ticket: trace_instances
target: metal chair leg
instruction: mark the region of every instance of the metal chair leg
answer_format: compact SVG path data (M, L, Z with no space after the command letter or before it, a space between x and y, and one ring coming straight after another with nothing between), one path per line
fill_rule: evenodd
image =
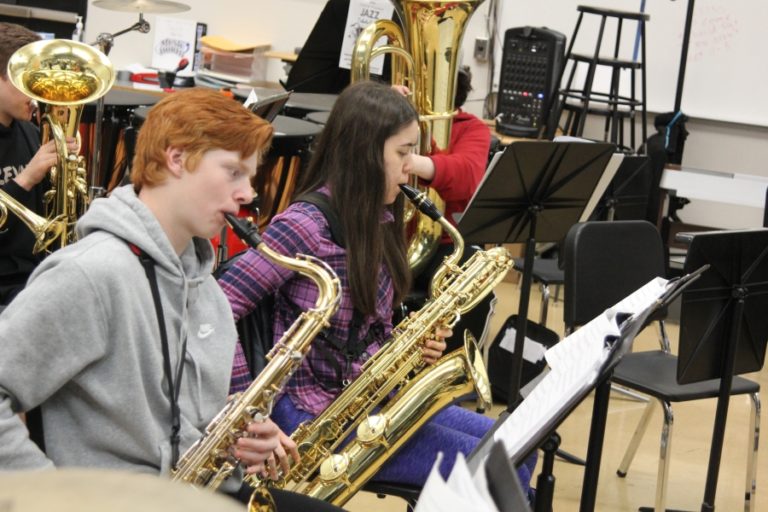
M655 402L654 400L650 400L645 408L640 420L635 430L622 460L616 473L622 478L626 477L628 470L646 430L654 409Z
M663 320L659 320L658 322L660 341L661 349L666 353L670 353L671 351L669 339L667 335L665 324Z
M619 385L615 384L611 384L611 391L619 393L633 400L641 402L649 402L649 399L644 395L635 392L629 389Z
M655 511L665 511L666 499L671 448L671 438L673 429L674 419L671 405L667 402L661 401L664 414L664 424L662 428L660 452L659 469L657 477L657 484L655 504Z
M751 436L748 436L747 473L745 499L745 512L755 512L756 477L757 469L757 458L759 442L761 405L758 393L750 394L752 404L750 416L751 432Z
M541 326L546 327L548 307L550 294L549 288L546 284L542 283L540 285L542 297L541 299L540 324Z

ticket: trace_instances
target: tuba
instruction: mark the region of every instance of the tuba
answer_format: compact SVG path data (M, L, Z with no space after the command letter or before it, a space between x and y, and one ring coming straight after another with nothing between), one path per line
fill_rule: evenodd
M312 279L318 288L318 296L314 308L302 313L274 346L267 356L268 363L247 389L234 397L220 413L209 424L203 436L183 454L172 474L172 479L212 490L216 489L237 469L238 463L229 450L249 422L269 417L275 399L309 350L311 342L320 331L327 326L330 318L338 308L340 293L340 283L334 271L325 263L313 257L300 255L296 258L286 257L272 250L261 241L256 227L248 222L227 214L227 220L237 235L252 247L257 249L277 264L298 272ZM261 499L269 500L268 495L262 493Z
M430 396L417 391L407 408L411 413L406 420L398 419L398 432L411 432L420 426L418 417L428 409L436 408L429 417L459 394L467 394L468 386L476 385L482 398L489 398L485 390L488 386L484 369L476 369L482 364L475 354L474 344L468 343L467 351L459 350L443 358L435 366L425 367L421 351L424 341L431 336L438 325L454 326L462 313L471 309L497 285L511 267L512 260L504 248L494 248L487 251L478 251L459 268L455 263L462 254L455 249L442 265L448 269L440 274L440 281L431 283L436 293L425 306L414 315L403 320L393 329L391 338L386 345L363 365L361 374L317 417L300 425L291 436L298 447L300 458L278 482L266 482L250 475L245 480L257 489L266 484L304 493L307 488L316 488L311 480L316 472L359 424L368 425L372 420L364 418L394 392L400 397L405 388L412 389L409 383L412 375L429 374L433 377L424 377L418 389L429 389ZM439 223L453 236L459 237L454 247L463 247L458 232L426 197L424 193L403 185L406 195L422 213ZM361 441L367 439L367 435L358 430ZM356 467L365 466L357 461L351 463ZM452 362L442 365L450 357Z
M466 26L473 13L484 0L446 1L408 0L392 0L404 27L403 31L394 21L380 20L366 27L359 35L353 50L351 76L352 82L369 79L369 62L381 54L392 53L392 83L407 85L412 92L414 104L420 116L421 140L419 154L428 154L436 150L448 150L452 120L455 114L454 100L458 66L458 55ZM442 233L441 225L409 209L406 217L418 217L410 223L412 231L408 253L410 266L414 274L418 274L426 265L435 252ZM427 197L442 210L443 202L433 189L426 189ZM390 41L388 46L375 47L376 41L385 36ZM417 185L415 178L413 186Z
M43 104L42 144L54 138L58 155L57 164L50 170L51 188L45 194L46 217L51 220L48 224L24 206L20 213L16 205L10 208L33 232L37 241L35 249L42 250L58 239L62 247L75 240L74 225L88 206L88 189L84 158L67 152L66 137L74 137L79 141L79 125L84 105L104 95L113 85L115 78L113 66L103 53L88 45L74 41L54 39L37 41L24 46L15 52L9 60L7 74L13 85L29 97ZM0 204L8 206L6 198L0 196Z

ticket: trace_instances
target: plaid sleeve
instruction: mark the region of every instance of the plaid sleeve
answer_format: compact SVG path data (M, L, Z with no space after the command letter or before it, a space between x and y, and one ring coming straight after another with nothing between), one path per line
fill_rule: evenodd
M240 343L237 343L233 364L230 386L230 394L245 391L252 381L245 356Z

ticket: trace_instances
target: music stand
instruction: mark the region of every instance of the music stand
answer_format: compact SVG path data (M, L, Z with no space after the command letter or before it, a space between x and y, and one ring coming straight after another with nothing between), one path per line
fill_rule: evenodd
M597 188L599 198L608 182L600 181L615 149L614 144L606 143L525 141L513 143L502 153L496 155L458 224L458 228L467 243L492 244L525 242L526 246L519 307L508 399L508 410L512 411L519 401L524 342L526 334L529 298L531 286L535 244L539 242L555 242L561 240L571 226L582 219L591 204L595 204L597 199L593 197Z
M293 91L286 91L265 97L250 104L247 108L256 115L268 122L272 123L277 116L283 109L288 101Z
M646 156L625 156L613 179L609 184L600 202L591 218L595 220L648 220L648 205L652 188L652 171L650 167L650 159Z
M569 336L568 343L555 346L566 352L566 356L560 355L561 366L553 368L557 376L547 374L526 399L522 407L515 411L505 411L481 440L467 459L468 468L474 473L483 464L500 429L506 427L506 434L502 433L510 460L515 464L521 462L531 452L543 444L545 451L542 472L537 479L536 512L549 512L554 491L553 460L560 439L554 432L559 426L594 388L595 393L581 505L583 511L594 510L594 506L607 416L611 376L614 368L630 349L636 335L652 321L657 311L664 309L708 268L706 265L680 278L667 282L662 291L656 292L658 284L652 281L610 309L615 312L615 323L618 327L618 337L601 327L606 323L591 325L603 316L607 318L607 312ZM598 357L586 355L585 342L593 346L596 341L604 343L603 352ZM649 304L631 314L623 310L642 302ZM585 367L596 367L594 371L583 371ZM517 437L512 439L504 437L510 434ZM512 420L512 427L503 425Z
M696 284L685 291L682 296L678 366L677 377L679 383L684 384L719 378L720 384L702 511L713 511L733 375L758 371L763 367L768 337L768 317L764 314L768 307L768 229L738 231L720 231L694 234L684 266L685 271L706 263L711 267Z

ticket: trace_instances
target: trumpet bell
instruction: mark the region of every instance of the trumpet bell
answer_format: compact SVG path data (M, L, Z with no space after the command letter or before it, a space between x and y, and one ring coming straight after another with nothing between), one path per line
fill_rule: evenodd
M26 45L15 52L9 60L7 74L13 85L26 95L39 102L55 105L71 106L84 104L94 101L105 94L113 86L116 77L114 69L107 56L97 49L79 42L68 40L55 39L37 41Z

